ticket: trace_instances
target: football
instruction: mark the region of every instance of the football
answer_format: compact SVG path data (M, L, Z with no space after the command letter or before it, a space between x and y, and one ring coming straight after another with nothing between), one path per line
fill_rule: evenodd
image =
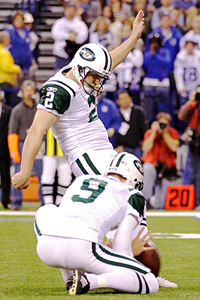
M150 242L144 245L146 247L152 247L153 245L154 249L152 250L150 250L142 252L140 255L134 257L136 258L136 259L146 266L150 268L153 274L157 277L159 273L161 264L160 256L158 251L154 243L150 241Z

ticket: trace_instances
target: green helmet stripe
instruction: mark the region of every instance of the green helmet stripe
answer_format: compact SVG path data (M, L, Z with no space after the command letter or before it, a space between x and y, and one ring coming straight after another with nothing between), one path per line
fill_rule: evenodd
M122 159L126 154L122 154L118 160L116 164L116 167L119 167L120 164Z

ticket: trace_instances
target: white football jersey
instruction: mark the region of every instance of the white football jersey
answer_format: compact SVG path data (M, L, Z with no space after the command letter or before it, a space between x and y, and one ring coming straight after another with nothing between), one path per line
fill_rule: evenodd
M134 216L138 224L142 223L145 213L145 200L142 194L131 186L124 184L115 178L110 176L92 175L84 175L77 178L68 189L65 194L63 200L58 208L54 205L49 204L40 208L37 212L35 226L38 234L82 239L97 243L102 243L103 239L110 230L116 229L129 209L129 214Z
M176 86L178 90L185 90L189 92L193 91L200 82L200 51L196 49L194 49L193 55L188 55L186 49L182 49L177 55L174 66L175 66L174 73L175 78Z
M70 164L71 164L84 153L93 150L104 150L113 149L112 145L109 141L106 129L101 121L98 117L97 110L97 100L94 96L90 96L74 81L65 77L64 73L62 72L69 68L68 66L61 70L48 80L42 87L40 94L40 102L38 106L39 109L43 109L54 114L60 118L52 125L51 129L61 148L63 153L69 160Z
M196 32L192 29L186 33L186 34L181 38L180 43L181 50L184 46L186 41L194 41L197 45L197 49L199 49L200 51L200 33L194 33Z

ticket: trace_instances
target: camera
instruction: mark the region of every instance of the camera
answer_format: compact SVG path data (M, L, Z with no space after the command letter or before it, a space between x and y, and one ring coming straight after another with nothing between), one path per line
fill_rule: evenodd
M185 132L180 136L180 140L183 144L187 144L191 143L194 137L194 129L189 127L185 130Z
M199 102L200 102L200 93L198 92L197 91L195 98L196 101Z
M159 123L161 130L162 130L166 128L167 126L167 124L161 122Z

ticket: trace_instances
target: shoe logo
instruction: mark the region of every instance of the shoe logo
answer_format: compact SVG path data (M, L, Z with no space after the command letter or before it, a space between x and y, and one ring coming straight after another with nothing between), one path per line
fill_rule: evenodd
M95 53L90 49L85 47L85 48L82 49L79 54L80 54L80 56L84 59L88 61L94 61L95 59Z
M88 283L86 279L82 276L80 280L81 284L82 284L82 288L84 288Z

